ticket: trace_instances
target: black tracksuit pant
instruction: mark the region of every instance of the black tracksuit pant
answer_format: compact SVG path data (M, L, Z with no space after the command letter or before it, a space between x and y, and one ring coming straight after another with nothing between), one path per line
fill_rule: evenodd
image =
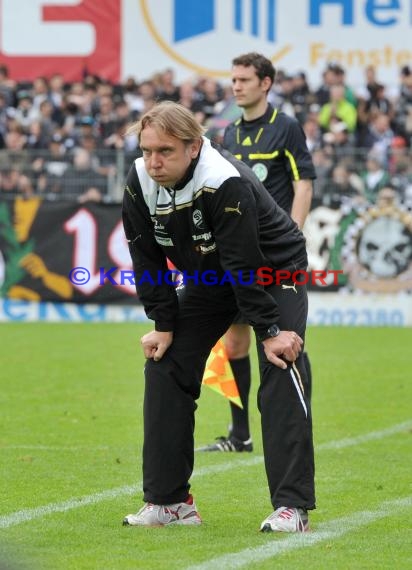
M143 475L144 500L156 504L168 504L186 501L194 462L194 433L196 400L199 396L206 361L213 346L229 327L238 310L231 286L202 286L189 283L180 297L179 315L172 344L160 361L147 360L145 368ZM267 361L261 344L258 340L261 383L258 395L258 406L261 413L265 464L273 508L281 506L311 508L315 507L314 484L314 466L310 404L304 393L307 382L300 356L294 365L282 370ZM294 330L304 339L307 312L307 295L304 286L286 289L273 285L268 289L278 302L280 313L279 327L284 330Z

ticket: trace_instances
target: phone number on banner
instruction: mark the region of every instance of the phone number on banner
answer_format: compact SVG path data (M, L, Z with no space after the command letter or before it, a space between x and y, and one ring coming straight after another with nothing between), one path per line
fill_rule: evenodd
M388 295L372 296L367 295L359 297L354 295L327 294L318 294L314 293L309 295L309 309L308 324L318 326L392 326L397 327L412 326L412 297L408 295L400 297Z

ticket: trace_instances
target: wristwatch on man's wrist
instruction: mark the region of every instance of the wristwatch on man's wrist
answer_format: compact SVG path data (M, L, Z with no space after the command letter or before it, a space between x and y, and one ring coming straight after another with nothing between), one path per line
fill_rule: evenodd
M280 334L281 330L276 324L272 324L267 330L267 331L260 335L259 336L259 340L262 342L267 339L276 337Z

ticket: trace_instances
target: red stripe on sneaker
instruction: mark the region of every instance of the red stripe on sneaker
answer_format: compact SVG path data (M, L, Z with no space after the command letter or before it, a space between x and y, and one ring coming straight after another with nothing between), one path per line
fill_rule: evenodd
M285 509L279 514L279 518L287 519L291 519L293 517L294 513L295 512L291 509Z

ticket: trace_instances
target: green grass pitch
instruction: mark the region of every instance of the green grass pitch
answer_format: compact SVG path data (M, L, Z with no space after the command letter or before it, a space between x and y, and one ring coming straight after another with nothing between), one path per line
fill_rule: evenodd
M197 454L192 490L205 524L199 527L172 527L149 529L127 528L120 525L124 515L141 507L141 477L143 362L139 338L151 325L140 324L2 324L1 329L0 452L1 493L0 510L0 568L47 570L135 570L249 568L263 570L276 568L335 569L412 569L411 532L412 329L368 328L309 328L307 340L314 376L313 408L316 455L317 510L311 516L312 531L303 536L282 536L258 533L259 523L271 511L263 465L258 413L254 404L258 382L255 359L251 417L256 451L252 454ZM205 387L197 410L196 445L205 444L226 433L229 415L225 400Z

